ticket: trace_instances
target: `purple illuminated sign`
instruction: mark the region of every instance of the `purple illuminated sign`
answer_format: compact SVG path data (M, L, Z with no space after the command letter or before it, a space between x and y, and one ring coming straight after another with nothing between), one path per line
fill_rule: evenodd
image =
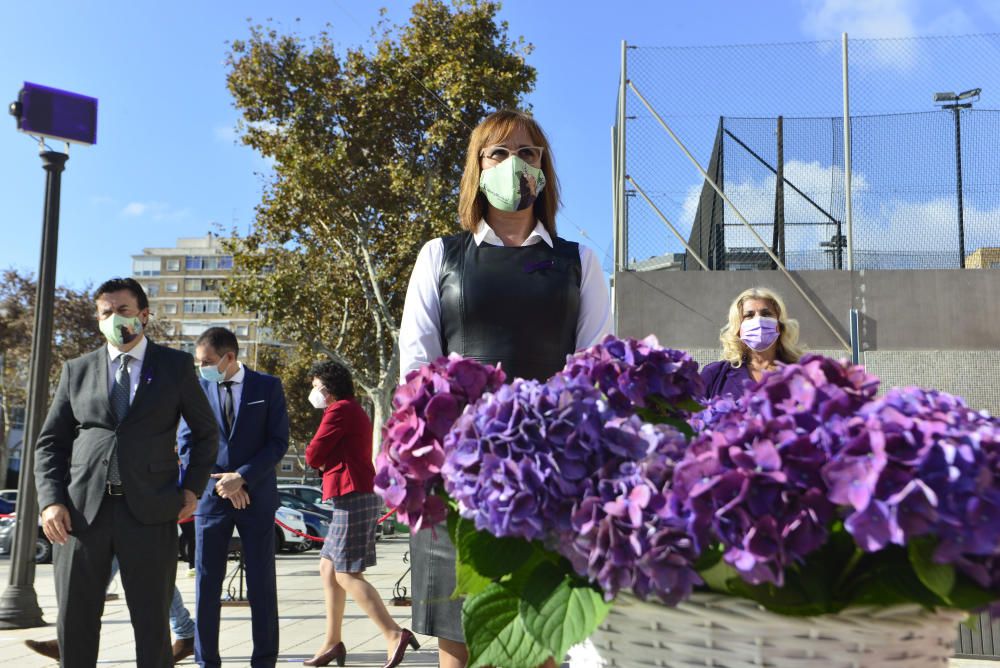
M23 132L73 142L88 144L96 144L98 99L37 84L25 82L19 94L18 102L20 107L17 116L17 128Z

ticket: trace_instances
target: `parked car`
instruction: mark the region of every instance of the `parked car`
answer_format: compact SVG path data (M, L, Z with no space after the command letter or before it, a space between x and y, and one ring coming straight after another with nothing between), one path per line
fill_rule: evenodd
M318 506L317 512L325 512L328 514L332 508L332 500L322 501L322 487L303 484L278 484L277 486L279 493L286 493L294 496L308 503Z
M3 490L0 490L0 514L8 514L13 513L15 509L18 491L14 489L7 489Z
M317 486L302 484L283 484L277 486L280 493L286 493L291 494L306 502L310 503L317 507L319 512L325 513L328 519L329 514L332 509L332 500L322 501L322 489ZM377 537L391 534L394 530L393 522L389 522L378 525L377 530Z
M0 519L0 555L11 553L13 548L14 533L15 521L15 517L5 517ZM52 559L52 543L46 538L41 529L40 519L39 521L38 534L35 545L35 562L40 564L51 563Z
M302 552L309 549L309 540L275 523L276 551ZM304 534L308 534L308 528L300 511L280 506L275 513L275 519L280 521L288 527Z
M330 509L321 510L315 505L306 501L299 497L279 489L279 503L286 508L291 508L300 512L306 525L308 534L316 538L325 538L329 529ZM321 546L320 542L307 540L309 547L317 549Z

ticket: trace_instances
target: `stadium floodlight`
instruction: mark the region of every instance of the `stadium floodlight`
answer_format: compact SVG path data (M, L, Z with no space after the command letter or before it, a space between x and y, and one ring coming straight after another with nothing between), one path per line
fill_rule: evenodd
M934 94L933 98L935 104L939 105L942 110L949 110L953 112L955 132L956 166L956 177L959 259L959 268L965 268L965 245L963 199L961 140L961 112L972 108L973 102L978 101L983 89L977 87L957 94L953 92L939 92Z

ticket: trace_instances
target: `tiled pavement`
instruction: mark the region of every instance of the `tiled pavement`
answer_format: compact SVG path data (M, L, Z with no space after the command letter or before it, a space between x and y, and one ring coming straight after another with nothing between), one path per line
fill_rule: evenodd
M324 608L318 568L318 551L312 550L301 554L280 553L277 564L280 620L280 665L299 665L319 648L324 636ZM36 570L36 590L48 627L0 632L0 660L12 668L31 668L56 665L53 661L35 654L24 646L23 639L54 639L56 612L52 565L39 565ZM385 644L374 625L348 598L343 634L348 653L348 667L382 667L385 661ZM135 666L134 642L124 597L106 603L101 636L99 666ZM250 607L227 607L222 608L220 647L224 665L248 666L251 648ZM406 535L385 537L377 544L379 564L367 572L368 579L388 601L393 595L393 585L406 570L403 558L408 548ZM431 666L437 663L436 643L433 638L418 637L422 650L408 653L404 666ZM186 576L186 564L179 562L177 583L189 610L194 610L194 578ZM390 612L403 627L409 624L410 608L389 606ZM8 558L0 561L0 586L6 587L10 563ZM122 594L120 580L116 579L111 591ZM194 665L193 659L188 659L178 665ZM409 576L403 583L409 587Z
M318 551L310 551L302 554L280 554L277 567L280 617L280 665L299 665L319 648L324 634L323 596L318 573ZM36 571L36 591L49 627L0 632L0 660L12 668L31 668L55 665L52 661L36 655L24 646L23 640L55 638L54 622L56 615L52 569L51 565L40 565ZM348 598L343 634L348 652L348 666L362 668L382 666L385 660L385 645L375 627L352 601ZM134 649L132 632L124 599L107 602L103 622L99 666L134 666ZM220 641L224 665L247 666L251 649L250 628L250 612L248 607L223 607ZM393 586L408 566L402 562L408 546L406 536L386 537L378 543L378 565L368 571L367 576L387 601L393 594ZM433 638L418 637L422 647L420 651L407 654L405 666L436 666L436 644ZM189 608L193 610L194 596L194 579L188 577L180 562L177 583ZM973 660L952 660L952 668L1000 668L1000 662ZM390 606L389 610L402 626L409 625L410 608ZM10 561L6 559L0 561L0 586L6 586ZM120 581L116 580L113 590L121 594ZM194 665L191 658L179 665ZM403 584L409 585L408 575Z

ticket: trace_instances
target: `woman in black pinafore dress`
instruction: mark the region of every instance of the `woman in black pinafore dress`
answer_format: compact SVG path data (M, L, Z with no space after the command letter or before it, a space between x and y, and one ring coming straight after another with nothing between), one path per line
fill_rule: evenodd
M567 355L598 342L610 330L610 303L599 261L590 249L555 235L555 215L560 197L547 137L531 116L517 111L499 111L486 118L472 133L461 187L459 211L463 232L430 241L422 248L411 276L400 329L401 376L451 351L488 364L501 364L509 382L518 377L545 380L563 367ZM462 668L468 657L461 625L461 602L449 599L455 587L455 552L442 523L435 531L425 530L411 536L413 630L438 637L441 668Z

